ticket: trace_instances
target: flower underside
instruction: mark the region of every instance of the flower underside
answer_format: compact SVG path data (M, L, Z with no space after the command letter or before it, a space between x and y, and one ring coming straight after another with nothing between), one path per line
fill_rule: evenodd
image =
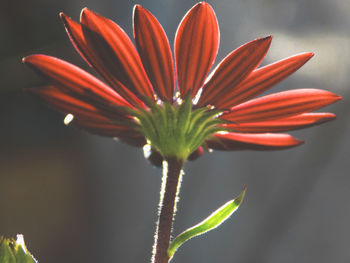
M158 103L151 101L148 103L150 110L131 110L130 112L135 118L139 126L138 128L145 136L149 145L160 153L165 158L175 157L180 160L185 161L191 153L204 143L205 139L215 133L229 129L219 125L229 122L223 119L217 118L222 112L221 110L211 109L207 107L203 107L196 109L192 109L192 100L189 95L184 101L178 100L179 103L172 104L167 101Z

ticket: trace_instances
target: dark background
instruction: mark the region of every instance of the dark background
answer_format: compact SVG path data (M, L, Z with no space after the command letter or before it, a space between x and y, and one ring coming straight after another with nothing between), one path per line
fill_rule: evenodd
M346 0L234 0L210 1L218 17L221 33L220 51L216 63L236 47L250 40L271 34L275 37L263 65L303 51L313 51L316 55L309 63L287 80L275 87L272 92L295 88L317 88L330 90L344 97L342 101L325 109L338 115L337 120L328 124L292 133L297 137L306 140L306 144L295 149L276 152L214 152L186 165L174 230L175 235L200 221L218 207L239 193L245 184L249 185L247 195L240 210L219 228L205 235L190 241L177 252L173 262L306 263L348 262L350 258L350 221L349 132L350 128L348 99L350 91L350 2ZM63 0L59 1L47 0L1 1L0 14L0 234L7 236L23 233L29 249L42 263L75 262L149 262L155 226L161 171L150 166L139 149L62 125L63 117L24 92L24 88L40 86L45 83L21 63L21 57L35 53L43 53L59 57L81 66L86 67L69 42L58 16L60 10L77 20L82 8L86 6L114 20L131 36L131 17L133 5L139 3L154 13L166 30L172 46L177 26L183 15L196 2L187 0L122 1L114 0Z

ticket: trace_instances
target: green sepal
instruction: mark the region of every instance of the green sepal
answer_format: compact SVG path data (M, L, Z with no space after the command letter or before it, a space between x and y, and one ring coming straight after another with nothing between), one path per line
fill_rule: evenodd
M166 115L157 104L153 103L152 104L151 111L152 111L155 122L160 124L161 125L165 127L167 124L167 119Z
M137 116L135 113L135 116L139 121L141 124L141 130L144 134L147 139L154 142L158 141L158 136L159 138L158 132L155 126L153 121L147 113L146 111L141 111L137 113Z
M196 137L190 145L191 149L197 149L200 145L204 145L202 146L206 147L205 142L206 139L211 135L215 133L223 131L221 127L217 126L212 126L205 129L200 135ZM206 150L208 149L206 148L205 148Z
M164 110L167 121L168 122L166 128L167 126L167 136L175 136L179 135L176 133L176 125L177 121L176 116L176 112L174 108L167 102L165 102L164 105Z
M238 197L228 202L219 208L215 211L208 217L201 222L194 226L186 230L175 238L171 243L167 251L169 259L171 259L178 248L183 244L190 239L194 237L205 233L217 227L231 216L239 207L243 200L246 190L245 186L244 189Z
M219 131L225 130L217 127L224 122L219 118L219 114L223 111L218 110L214 110L204 107L192 111L192 99L190 95L183 100L181 104L173 104L167 101L158 103L147 99L147 104L148 108L144 109L140 108L129 110L130 114L134 117L137 126L136 130L144 135L151 147L162 155L164 159L175 157L179 160L186 161L188 157L196 148L202 144L209 135L208 132L212 130Z
M190 95L187 96L187 97L179 107L178 106L177 113L177 132L181 134L181 130L187 131L190 124L190 120L192 111L192 100Z
M195 110L195 111L192 112L190 120L190 125L188 129L188 130L192 130L193 128L193 126L197 121L208 109L204 107L205 108L200 108Z
M200 115L196 115L196 117L191 120L191 125L189 130L190 136L193 136L196 132L201 131L206 124L210 121L216 118L216 116L221 112L216 110L212 110L210 111L202 111Z
M191 131L189 133L189 137L195 138L196 137L201 134L206 130L211 127L216 126L223 123L221 119L212 119L211 117L203 116L203 118L200 118L197 125L195 124ZM224 131L223 127L222 129L221 127L220 130ZM205 118L206 117L208 118Z

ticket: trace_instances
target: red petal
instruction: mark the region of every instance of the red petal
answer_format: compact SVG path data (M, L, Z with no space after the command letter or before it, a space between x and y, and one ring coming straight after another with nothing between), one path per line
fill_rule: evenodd
M63 13L62 11L59 15L63 22L67 33L70 40L76 50L79 54L86 62L91 68L92 66L87 56L86 58L86 54L91 52L87 50L87 47L80 24L74 21Z
M146 71L152 84L154 89L162 100L172 101L174 89L175 89L175 82L173 62L172 58L171 51L167 37L162 27L155 17L147 10L139 5L134 6L133 22L134 32L134 36L137 48Z
M97 100L113 107L117 107L121 106L126 107L132 107L129 103L122 98L118 93L90 74L76 66L67 62L54 57L43 55L32 55L23 59L23 62L31 66L54 84L64 87L67 92L72 92L78 95L97 101Z
M209 104L214 105L221 108L219 101L225 98L235 86L245 79L260 63L266 54L271 43L272 36L267 37L254 40L238 48L229 54L227 57L223 59L213 72L211 77L205 84L203 88L203 92L198 103L199 106L203 106Z
M308 127L326 122L334 119L337 117L333 114L329 113L305 113L291 117L275 120L263 122L246 123L234 124L236 123L222 125L225 127L241 132L259 133L270 132L279 132L299 129Z
M141 135L128 127L120 125L104 122L106 123L98 122L93 122L85 120L81 120L77 119L78 120L73 120L72 124L89 132L98 135L110 137L122 137L127 136L133 138L133 136L139 135Z
M258 69L254 71L244 80L236 87L235 87L224 97L220 97L217 103L220 108L229 108L244 102L260 94L269 89L286 78L297 70L307 62L313 55L313 53L304 53L297 55L293 56L263 67Z
M221 117L230 121L238 123L259 122L277 119L284 118L318 109L335 102L341 98L341 97L325 90L309 89L301 89L297 90L293 90L276 93L262 97L243 103L231 108L230 112L223 114Z
M193 98L202 85L215 59L218 50L219 42L219 30L216 16L211 6L205 2L200 2L191 9L188 12L182 20L177 30L175 38L175 59L177 71L177 76L180 93L183 99L191 89Z
M84 129L92 133L104 136L113 137L128 137L142 136L132 128L132 120L126 116L118 115L114 114L112 120L104 115L106 112L100 112L100 110L94 106L61 92L59 88L51 86L37 89L30 89L29 91L35 94L47 103L53 108L58 111L65 114L72 113L74 117L72 124ZM116 124L120 121L124 124Z
M219 134L215 134L212 139L207 140L206 142L209 148L217 150L224 150L228 151L233 150L246 150L244 149L253 150L277 150L289 148L297 146L303 143L302 141L296 139L290 135L286 134L272 134L268 133L262 134L247 134L237 133L229 132L231 133Z
M135 106L144 107L144 104L128 89L118 80L117 80L115 76L111 75L110 70L106 66L96 55L87 44L84 37L82 30L82 26L71 19L62 13L60 15L62 19L66 29L68 35L72 42L74 47L76 48L78 52L87 62L90 66L92 65L97 72L105 79L108 84L120 94L128 101Z
M74 117L72 124L84 129L92 133L104 136L113 137L117 137L124 142L137 147L143 146L146 142L144 136L133 129L133 119L127 116L121 115L113 111L109 112L100 109L88 103L64 93L59 88L52 86L41 88L27 90L38 96L47 103L54 109L64 114L72 113Z
M124 115L117 111L114 111L113 108L109 109L100 108L87 102L70 95L62 92L60 88L52 86L42 88L30 89L28 90L38 96L53 108L58 111L65 114L72 113L75 117L75 119L83 119L92 122L104 122L111 123L114 121L121 121L126 122L131 121L130 117Z
M140 58L134 46L129 38L126 34L120 27L110 20L85 8L82 12L81 17L82 30L87 44L92 53L94 53L94 60L92 64L99 68L99 72L107 76L109 82L111 82L119 88L120 84L128 89L141 99L145 97L154 99L154 96L151 84L148 79ZM125 88L117 90L124 97Z

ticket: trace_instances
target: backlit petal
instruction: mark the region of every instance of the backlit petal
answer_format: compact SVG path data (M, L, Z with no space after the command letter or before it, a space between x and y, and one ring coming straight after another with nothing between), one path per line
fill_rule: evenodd
M254 71L244 80L237 86L232 89L226 96L220 96L217 103L220 108L229 108L231 107L249 100L269 89L289 76L297 70L307 62L313 55L313 53L304 53L297 55L293 56L263 67L258 69Z
M227 151L236 150L277 150L289 148L297 146L303 143L302 141L298 140L290 135L286 134L273 134L267 133L261 134L235 133L231 132L229 133L221 134L219 133L212 136L214 137L206 141L208 147L215 150L223 150Z
M87 44L89 48L94 54L94 59L93 64L99 66L104 73L104 75L108 75L109 82L115 83L117 87L120 83L141 99L148 98L154 99L154 96L151 84L148 79L140 58L134 46L129 38L123 30L116 24L112 21L85 8L82 12L81 17L82 30ZM122 96L125 96L123 90L118 90Z
M54 57L43 55L32 55L23 59L24 63L29 65L49 80L52 84L61 86L66 89L66 92L72 92L77 95L84 96L92 100L105 103L105 106L118 107L132 107L130 104L111 88L90 74L76 66L67 62Z
M92 52L88 50L88 49L82 30L81 25L73 20L67 16L62 12L59 15L63 22L68 36L71 42L76 50L80 55L87 63L91 68L92 66L90 62L89 63L89 58L85 55Z
M211 6L205 2L200 2L191 9L188 12L182 20L177 30L175 38L175 58L177 73L178 84L181 95L183 99L190 90L192 93L192 97L194 97L203 84L204 81L215 59L218 50L219 42L219 30L216 16Z
M341 98L341 97L325 90L309 89L301 89L297 90L293 90L276 93L258 98L238 105L231 108L230 112L223 114L221 117L230 121L238 123L259 122L288 117L299 114L313 111L335 102Z
M103 62L86 43L85 38L82 31L82 26L68 17L64 14L60 12L60 16L63 21L68 35L71 41L78 52L85 60L88 64L94 68L104 79L107 83L121 95L129 102L133 105L141 107L144 107L144 104L138 99L134 93L133 93L118 80L111 72L106 66Z
M47 87L31 89L27 90L36 95L49 105L54 109L64 114L70 113L74 116L71 124L92 133L103 136L116 137L123 142L133 146L140 147L147 143L143 135L134 130L133 118L121 115L117 112L113 112L113 108L107 109L100 109L93 105L64 93L59 88L52 86Z
M89 122L98 122L107 123L118 122L128 123L129 121L132 126L132 118L124 114L122 114L118 111L114 111L112 107L107 109L103 107L99 108L99 107L90 103L86 101L86 98L80 99L73 96L69 94L65 93L58 87L48 86L48 87L29 89L28 91L38 96L45 102L53 108L58 111L64 114L68 114L69 113L74 115L74 120L85 120Z
M154 89L159 97L163 100L172 101L174 89L175 89L175 80L173 62L171 51L167 37L162 27L155 17L147 10L139 5L134 6L133 23L133 29L136 46L141 58L142 62Z
M112 137L117 137L117 138L121 137L130 136L130 137L140 135L138 132L136 132L128 127L120 125L110 123L106 122L92 122L85 120L81 120L77 119L79 120L73 121L72 125L74 125L87 131L94 134L103 136Z
M276 132L280 132L299 129L309 127L315 125L321 124L328 121L335 119L337 117L331 113L305 113L302 114L286 118L268 121L263 122L245 123L238 123L224 124L223 127L231 128L236 131L242 132L255 133Z
M220 99L224 99L231 91L237 85L247 77L260 63L268 51L272 38L270 35L268 37L257 39L243 45L232 52L225 58L220 63L213 72L208 80L203 87L203 92L198 103L199 106L203 106L209 104L214 105L218 108L222 108L220 102L219 104Z

